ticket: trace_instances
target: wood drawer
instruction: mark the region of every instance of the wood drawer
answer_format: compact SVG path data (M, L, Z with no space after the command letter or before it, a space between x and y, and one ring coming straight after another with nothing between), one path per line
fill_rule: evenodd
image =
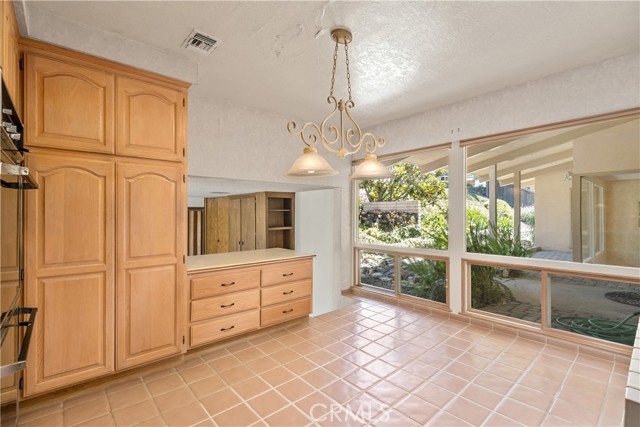
M197 300L191 302L191 322L195 322L207 319L240 312L260 307L260 289L254 289L247 291L235 292L215 297Z
M289 283L267 287L263 287L261 290L262 300L262 306L266 306L285 302L304 297L308 297L311 296L312 290L312 284L310 279L302 281Z
M272 306L261 309L261 326L265 326L285 321L307 315L311 312L311 298L306 298L282 304Z
M260 316L258 308L254 310L222 317L195 325L190 328L190 346L192 347L211 342L224 339L248 331L259 328L260 324Z
M302 280L303 279L311 278L312 274L312 259L306 259L308 260L299 261L285 262L266 266L262 268L262 285L265 286L282 283Z
M209 274L191 278L191 299L197 299L260 287L260 269L237 269L235 270L226 270L218 272L213 272Z

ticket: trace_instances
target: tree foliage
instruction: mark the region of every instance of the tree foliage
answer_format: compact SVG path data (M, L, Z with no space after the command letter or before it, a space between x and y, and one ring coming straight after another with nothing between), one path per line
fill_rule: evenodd
M438 180L438 176L444 173L439 171L435 174L423 174L418 166L414 164L401 162L393 166L394 177L389 179L379 180L369 180L361 182L360 187L365 193L369 202L409 200L418 200L426 204L433 204L446 197L446 184Z

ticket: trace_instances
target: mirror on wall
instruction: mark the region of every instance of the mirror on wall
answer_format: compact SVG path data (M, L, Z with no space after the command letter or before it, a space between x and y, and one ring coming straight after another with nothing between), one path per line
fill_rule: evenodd
M628 116L558 128L506 139L468 146L466 150L467 184L467 219L469 251L514 256L528 256L555 260L634 267L640 267L640 119L637 114Z

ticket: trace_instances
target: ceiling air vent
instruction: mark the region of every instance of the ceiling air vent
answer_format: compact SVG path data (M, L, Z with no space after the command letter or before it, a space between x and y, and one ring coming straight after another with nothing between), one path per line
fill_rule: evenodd
M208 56L213 52L220 42L219 40L215 39L211 36L202 32L197 30L193 30L192 32L183 43L182 47L188 50L196 52Z

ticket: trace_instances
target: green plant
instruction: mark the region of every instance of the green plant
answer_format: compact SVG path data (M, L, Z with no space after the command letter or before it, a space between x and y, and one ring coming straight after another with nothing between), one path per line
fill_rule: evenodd
M401 291L406 294L439 302L446 303L446 264L441 261L436 261L411 258L403 258L403 267L418 278L415 282L411 282L403 280L401 283Z

